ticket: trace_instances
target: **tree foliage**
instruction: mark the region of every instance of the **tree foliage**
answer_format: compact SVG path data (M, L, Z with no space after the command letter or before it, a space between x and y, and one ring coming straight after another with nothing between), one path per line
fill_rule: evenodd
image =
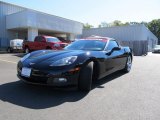
M90 29L88 28L93 28L93 25L89 24L90 23L85 23L84 25L83 23L83 28Z
M109 23L105 22L101 22L99 26L98 25L99 28L104 27L110 27L111 25Z
M152 21L148 23L148 27L153 34L157 36L159 40L159 45L160 43L160 19L154 19L156 20L152 20Z
M112 26L122 26L124 24L120 21L118 20L114 20L116 21L113 21Z

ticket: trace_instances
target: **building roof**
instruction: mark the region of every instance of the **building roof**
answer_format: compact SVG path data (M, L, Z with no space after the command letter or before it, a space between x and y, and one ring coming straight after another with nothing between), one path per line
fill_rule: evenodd
M73 20L62 17L55 15L43 12L44 11L39 11L34 9L28 8L23 6L17 5L10 3L2 1L0 1L0 3L7 4L13 6L19 7L25 9L26 10L30 10L44 14L45 14L57 17L68 20L75 22L77 22L82 24L84 24L78 21Z

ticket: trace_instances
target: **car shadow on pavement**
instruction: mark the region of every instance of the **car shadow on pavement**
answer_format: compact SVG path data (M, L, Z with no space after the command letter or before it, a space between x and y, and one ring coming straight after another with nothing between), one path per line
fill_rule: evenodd
M113 80L121 76L125 75L126 74L122 71L118 71L116 72L111 74L99 80L93 81L92 89L97 88L104 88L103 84L104 86L104 84Z
M20 57L21 58L25 55L27 54L24 53L17 53L13 54L13 56Z
M88 94L87 92L83 92L70 88L59 88L59 89L47 86L37 86L25 84L24 82L18 80L18 81L8 83L0 85L0 100L14 104L20 106L32 109L43 109L57 106L62 104L66 102L76 102L82 99ZM95 88L103 88L102 85L110 81L114 80L114 79L123 75L123 73L119 72L115 72L117 73L108 76L104 78L93 83L92 91Z
M12 82L0 85L0 100L14 104L19 106L26 107L32 109L43 109L57 106L62 104L66 102L75 102L80 100L85 97L88 93L70 89L64 88L65 89L60 89L47 86L40 86L28 85L24 83L21 81L15 81L17 82Z

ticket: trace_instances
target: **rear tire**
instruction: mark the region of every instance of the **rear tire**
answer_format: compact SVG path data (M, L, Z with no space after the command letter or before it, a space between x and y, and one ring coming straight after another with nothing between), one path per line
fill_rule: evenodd
M8 53L12 53L13 52L12 48L9 47L7 50Z
M31 52L30 51L28 47L26 47L24 52L27 53Z
M91 90L92 82L93 67L93 62L90 62L88 63L82 68L80 72L80 76L78 82L78 86L79 90L83 91L87 91L87 92Z
M122 70L126 73L130 72L132 65L132 59L130 54L127 58L126 64L124 69Z

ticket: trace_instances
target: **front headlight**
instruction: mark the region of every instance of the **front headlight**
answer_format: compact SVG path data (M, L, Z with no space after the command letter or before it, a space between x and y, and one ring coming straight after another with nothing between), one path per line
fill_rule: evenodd
M21 58L20 61L22 62L26 60L30 55L30 53L28 53L28 54Z
M76 61L77 57L78 56L71 56L69 57L63 58L52 63L50 66L63 66L72 64Z

